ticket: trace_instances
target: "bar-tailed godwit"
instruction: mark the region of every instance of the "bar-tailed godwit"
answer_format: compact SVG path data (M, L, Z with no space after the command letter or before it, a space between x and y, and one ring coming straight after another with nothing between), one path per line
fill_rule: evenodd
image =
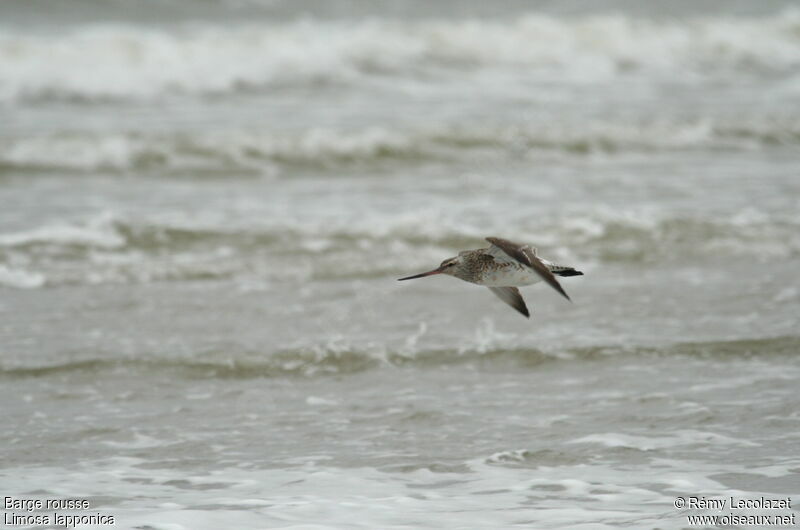
M538 256L536 249L526 245L517 244L502 238L490 237L485 239L492 245L487 248L463 251L455 257L444 260L437 269L399 279L401 281L439 274L447 274L465 281L488 287L499 298L527 317L531 316L518 287L545 281L568 300L571 300L556 278L582 275L583 273L572 267L555 264Z

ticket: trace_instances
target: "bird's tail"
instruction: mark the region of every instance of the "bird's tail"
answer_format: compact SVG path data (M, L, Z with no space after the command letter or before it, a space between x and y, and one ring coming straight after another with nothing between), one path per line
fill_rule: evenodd
M551 271L554 275L564 277L576 276L583 275L583 272L577 270L571 267L561 266L557 266L552 268L551 267Z

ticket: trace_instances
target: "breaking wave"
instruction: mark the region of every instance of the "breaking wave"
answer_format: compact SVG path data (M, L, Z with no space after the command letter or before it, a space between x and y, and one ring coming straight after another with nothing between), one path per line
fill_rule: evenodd
M800 12L790 11L762 18L709 18L652 20L621 15L561 18L532 14L510 21L473 20L408 22L376 19L344 22L308 20L295 23L223 26L189 25L169 30L133 26L91 25L52 36L5 30L0 36L0 101L63 99L93 100L149 98L172 94L211 94L274 89L289 86L361 83L365 78L403 77L434 81L441 72L497 73L498 69L517 79L599 82L621 76L647 75L687 81L728 73L760 75L794 73L800 65Z
M606 345L574 348L555 353L532 348L486 348L462 350L390 351L386 352L325 346L310 349L278 351L274 353L222 351L200 354L198 358L177 358L149 357L114 359L112 354L53 364L31 366L25 365L0 365L0 378L22 378L59 376L71 373L104 373L124 371L128 373L167 373L186 378L205 378L238 379L290 376L321 376L335 374L347 374L388 367L410 367L425 368L459 364L478 363L484 366L505 367L534 370L544 362L579 362L585 360L596 360L621 355L654 356L710 356L729 357L757 355L795 355L800 347L800 338L791 336L770 338L674 344L660 347Z
M251 219L217 221L200 219L179 221L131 219L104 214L82 223L53 225L25 231L0 233L0 286L31 288L65 284L138 283L218 279L227 278L266 281L386 277L406 271L408 267L425 267L458 249L480 247L484 236L494 231L522 241L532 239L553 258L560 256L572 262L643 263L696 260L743 256L758 260L791 258L800 255L800 217L747 210L726 216L711 216L621 212L605 209L589 211L563 212L548 216L522 219L513 225L487 226L485 219L453 218L437 212L418 212L405 216L367 216L359 221L304 218L301 222L279 218L259 220L255 225Z
M547 128L510 125L498 126L452 126L415 130L393 130L377 127L352 131L319 128L292 134L280 134L261 131L233 131L221 133L185 133L163 134L126 133L54 133L45 135L10 138L0 144L0 174L23 171L152 172L202 177L274 173L282 167L323 168L394 163L418 163L428 160L460 160L466 157L499 156L525 157L551 153L579 156L597 153L646 152L715 149L726 150L752 150L775 146L800 144L800 122L790 117L744 117L738 123L714 123L709 120L608 123L553 124Z

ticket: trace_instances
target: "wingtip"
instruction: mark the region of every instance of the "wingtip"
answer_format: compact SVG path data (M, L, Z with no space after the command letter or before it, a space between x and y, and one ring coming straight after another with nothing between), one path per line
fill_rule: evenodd
M560 284L556 281L555 280L555 284L551 284L551 285L554 289L555 290L567 300L571 302L572 302L571 298L569 296Z

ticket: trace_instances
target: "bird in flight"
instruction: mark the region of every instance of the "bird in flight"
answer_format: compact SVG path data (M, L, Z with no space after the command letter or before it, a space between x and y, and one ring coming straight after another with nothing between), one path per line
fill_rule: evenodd
M538 256L537 249L496 237L489 237L485 239L491 244L488 248L462 251L455 257L444 260L439 267L434 270L398 279L402 281L440 274L447 274L468 282L488 287L494 294L526 317L531 316L518 287L532 284L544 281L568 300L571 300L558 281L556 276L566 277L584 275L573 267L555 264Z

